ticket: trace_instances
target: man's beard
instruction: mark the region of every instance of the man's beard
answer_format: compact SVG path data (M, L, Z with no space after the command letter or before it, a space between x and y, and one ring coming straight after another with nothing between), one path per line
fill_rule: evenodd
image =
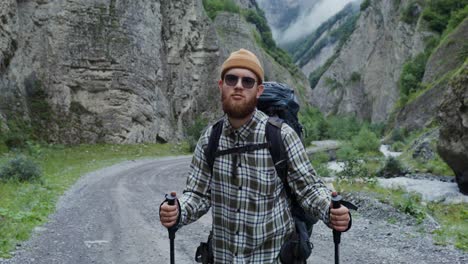
M222 104L223 110L228 116L229 117L238 119L242 119L247 117L253 113L256 107L257 103L257 98L258 97L254 96L250 99L249 100L246 96L246 101L237 101L233 100L227 96L223 93L222 96Z

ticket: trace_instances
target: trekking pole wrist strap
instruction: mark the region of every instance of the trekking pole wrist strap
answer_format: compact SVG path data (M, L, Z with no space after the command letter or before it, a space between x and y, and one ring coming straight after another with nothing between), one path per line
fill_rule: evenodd
M343 205L349 209L350 210L357 210L358 208L358 207L350 202L342 200L341 203L341 205ZM352 216L351 211L348 212L350 220L349 221L348 226L346 230L340 232L346 232L351 229L352 225ZM329 226L331 227L331 222L330 222ZM329 211L329 214L331 214L331 211ZM331 217L330 220L331 221Z
M181 207L178 199L176 197L176 203L178 207L178 217L176 223L172 226L167 229L170 231L176 232L179 228L179 226L181 219ZM164 203L168 202L168 198L164 199L162 203L160 204L159 209L159 217L160 215L161 207Z

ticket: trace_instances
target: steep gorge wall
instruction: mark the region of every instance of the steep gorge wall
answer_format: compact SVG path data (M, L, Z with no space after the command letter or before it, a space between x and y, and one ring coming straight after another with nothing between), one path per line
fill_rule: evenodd
M441 126L439 140L437 145L438 153L453 170L456 177L456 181L461 192L468 196L468 106L468 61L466 61L459 70L448 83L448 88L445 93L438 112L438 120Z
M463 64L468 56L467 51L468 47L466 43L468 36L468 19L465 19L456 29L447 36L432 54L428 60L422 82L422 86L429 87L417 97L400 109L396 114L394 127L399 128L404 128L410 130L415 130L423 128L433 124L436 119L439 108L446 98L444 98L444 94L450 90L450 81L453 75Z
M216 85L219 64L234 50L224 45L212 22L205 14L201 0L160 1L148 0L135 1L127 0L36 0L24 1L9 0L0 2L0 117L3 122L22 119L35 123L48 141L62 143L85 143L108 142L116 143L159 142L180 139L186 126L191 124L196 117L203 116L212 119L219 114L219 97ZM250 0L239 0L238 4L245 8L256 4ZM270 56L264 56L265 61L271 60ZM249 42L254 38L250 33Z
M199 89L208 85L208 80L197 76L209 75L215 68L217 47L206 44L205 38L210 35L209 21L201 15L203 11L198 1L164 1L160 3L153 1L43 1L9 1L15 20L12 41L18 43L9 65L1 71L2 112L12 118L20 112L31 119L36 111L49 108L35 109L27 101L41 93L50 107L48 124L42 128L48 130L50 140L69 143L93 142L145 142L166 141L179 132L174 125L178 120L192 118L185 116L190 107L192 112L202 111L194 97L208 95Z
M362 12L357 22L355 30L343 47L337 57L326 72L322 76L317 85L311 92L311 104L318 107L321 111L327 114L349 114L374 122L383 122L387 121L399 97L399 90L397 84L403 65L407 59L423 51L424 47L424 34L417 31L417 25L407 24L401 21L400 16L403 7L407 5L409 1L399 1L400 3L390 0L376 0L370 2L370 6Z

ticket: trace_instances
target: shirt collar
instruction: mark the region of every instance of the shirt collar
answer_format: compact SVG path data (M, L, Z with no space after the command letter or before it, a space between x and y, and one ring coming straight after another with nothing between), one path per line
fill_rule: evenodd
M224 135L228 137L235 137L236 134L238 134L240 139L244 141L248 138L249 134L253 132L259 122L261 118L261 112L256 109L255 108L254 114L253 114L251 119L243 125L240 127L236 129L234 129L230 123L228 118L227 115L224 115L224 123L225 125L223 131Z

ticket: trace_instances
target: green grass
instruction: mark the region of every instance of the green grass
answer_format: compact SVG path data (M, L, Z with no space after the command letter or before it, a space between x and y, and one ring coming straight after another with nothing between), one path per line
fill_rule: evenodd
M445 204L430 202L426 203L422 202L418 196L411 195L402 190L392 190L383 188L376 185L366 184L357 182L353 183L342 181L338 181L333 184L339 192L343 193L362 192L371 193L381 202L391 205L400 211L409 215L413 216L417 224L422 223L427 214L431 216L440 224L440 228L433 232L434 243L438 245L452 245L465 252L468 252L468 206L466 203L456 204ZM388 218L387 222L396 224L398 219Z
M436 230L433 235L436 244L443 245L453 244L456 247L468 253L468 207L466 204L456 205L434 204L429 204L428 208L432 215L438 220L441 225L441 228Z
M42 166L43 174L41 181L20 183L15 181L0 182L0 257L8 258L16 244L29 238L32 230L46 221L49 214L53 213L58 199L79 177L87 173L122 161L141 158L184 154L188 154L186 145L154 144L141 144L137 145L85 145L69 147L59 146L54 146L42 148L32 158ZM4 164L13 154L7 153L0 156L0 164Z

